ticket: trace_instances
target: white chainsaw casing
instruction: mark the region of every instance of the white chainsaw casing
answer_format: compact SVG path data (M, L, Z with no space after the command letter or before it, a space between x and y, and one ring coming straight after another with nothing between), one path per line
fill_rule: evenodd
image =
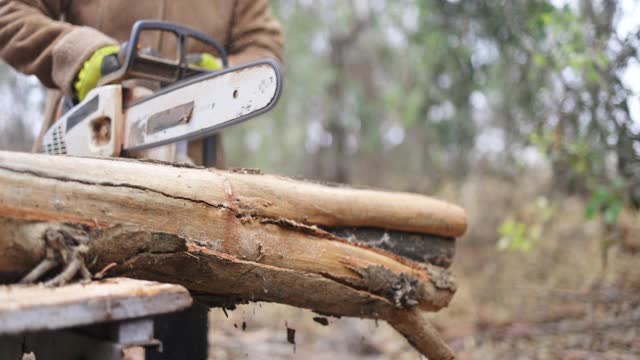
M108 85L96 88L89 92L85 100L63 115L46 133L43 140L44 151L49 154L66 154L78 156L105 157L114 157L119 155L122 148L123 117L122 100L122 85Z
M183 140L190 140L208 136L223 128L249 119L268 111L276 104L282 90L282 81L279 66L275 60L265 59L235 67L191 77L156 91L123 85L107 85L98 87L89 92L85 100L68 111L46 133L43 140L44 152L51 154L65 154L77 156L104 157L131 156L141 151Z

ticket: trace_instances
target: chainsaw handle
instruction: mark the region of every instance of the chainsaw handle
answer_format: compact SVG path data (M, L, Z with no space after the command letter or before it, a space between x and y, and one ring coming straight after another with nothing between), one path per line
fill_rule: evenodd
M186 59L186 38L193 38L198 40L215 48L220 56L224 67L228 67L228 59L225 48L219 42L203 33L194 29L183 26L175 23L153 20L139 20L134 25L129 43L132 44L127 51L127 57L134 60L137 55L136 50L138 46L140 35L144 30L155 30L175 33L178 38L178 45L179 65L187 66Z
M195 39L216 49L225 69L229 66L226 50L218 41L196 30L170 22L151 20L139 20L133 26L130 40L122 47L120 57L120 68L102 77L98 85L115 83L130 78L136 78L160 81L162 83L167 84L205 72L205 71L195 69L188 65L186 43L189 38ZM144 55L138 52L141 33L148 30L174 33L177 38L178 62L160 57Z

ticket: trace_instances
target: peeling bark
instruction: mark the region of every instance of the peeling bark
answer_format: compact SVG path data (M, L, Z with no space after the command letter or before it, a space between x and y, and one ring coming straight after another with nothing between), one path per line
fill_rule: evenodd
M109 266L106 276L125 276L149 280L178 283L201 295L205 300L211 296L216 301L206 301L213 305L228 305L250 301L270 301L308 308L330 315L376 317L395 308L409 308L417 305L424 310L437 310L447 305L456 289L440 289L427 277L450 276L447 270L437 267L430 273L423 269L404 267L404 271L389 271L390 261L385 266L341 256L340 271L322 263L307 265L305 269L299 269L294 265L289 267L268 265L260 261L260 254L256 254L254 258L244 259L211 248L205 243L174 234L152 231L135 225L117 225L105 227L84 226L89 246L87 261L90 272L96 273ZM71 226L67 224L37 222L4 218L0 218L0 249L9 248L22 242L36 244L35 248L46 248L47 233ZM0 255L0 282L12 282L35 266L41 258L28 256L28 251L21 255L12 254L12 263L5 262L5 257ZM315 247L326 253L333 251L331 247ZM396 264L400 270L403 265Z
M335 235L348 240L353 243L361 243L391 252L402 257L415 261L423 263L428 263L446 268L449 268L453 260L455 253L455 239L453 238L427 234L413 233L392 230L373 228L336 228L327 230Z

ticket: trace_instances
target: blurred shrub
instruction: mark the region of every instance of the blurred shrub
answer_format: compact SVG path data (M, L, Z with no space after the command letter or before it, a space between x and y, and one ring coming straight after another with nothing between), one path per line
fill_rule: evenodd
M623 179L617 178L609 184L599 186L592 194L585 210L585 217L588 219L593 219L599 216L604 224L608 226L612 226L616 224L623 207L625 196L625 191L626 185Z
M533 203L527 204L520 214L520 220L512 216L508 216L497 229L498 233L500 237L497 243L498 250L510 250L524 252L528 252L536 242L540 239L543 234L545 226L557 212L556 206L549 201L548 198L542 196L535 199Z

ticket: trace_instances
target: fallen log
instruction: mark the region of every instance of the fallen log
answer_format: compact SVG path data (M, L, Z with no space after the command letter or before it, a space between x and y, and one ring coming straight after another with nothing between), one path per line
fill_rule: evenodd
M451 274L440 265L450 263L452 239L465 232L466 220L460 208L424 196L325 186L274 176L209 170L131 160L93 159L0 152L0 282L15 282L46 257L54 241L72 246L87 244L87 263L92 274L104 269L108 276L120 276L182 284L201 300L213 305L225 306L248 301L271 301L307 308L328 315L387 319L422 352L434 359L446 358L446 344L432 340L432 331L416 331L416 324L424 324L416 309L435 311L447 305L456 290ZM411 247L423 241L432 245L417 247L438 256L406 256L412 253L402 248L402 236L412 238ZM355 227L365 230L344 230Z

